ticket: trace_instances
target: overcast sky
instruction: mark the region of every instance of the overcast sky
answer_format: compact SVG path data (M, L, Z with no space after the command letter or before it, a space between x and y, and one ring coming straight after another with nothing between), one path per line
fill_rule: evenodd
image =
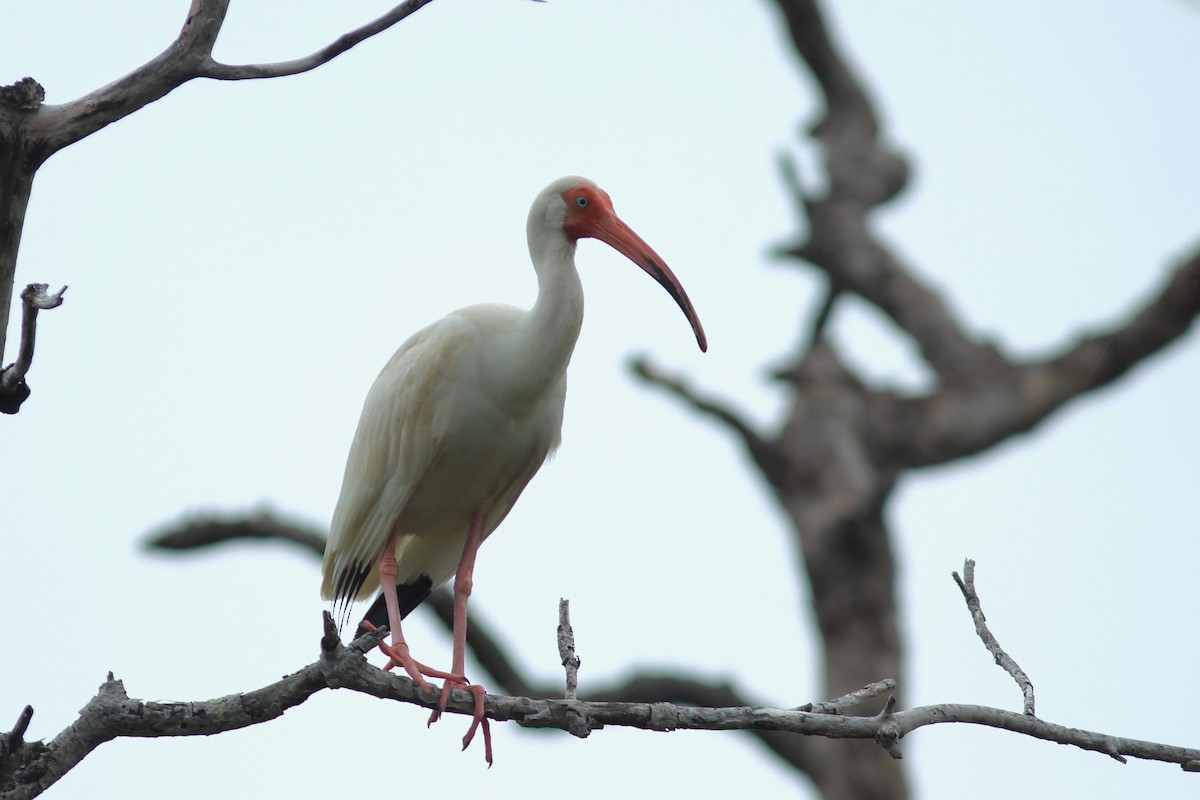
M584 692L641 668L676 668L783 707L819 699L813 627L784 520L726 433L630 379L625 362L639 352L735 404L767 431L779 421L786 399L765 375L788 355L821 298L821 283L801 266L771 261L768 250L798 232L775 162L783 150L815 164L802 132L819 114L811 81L793 57L770 2L438 0L404 23L307 76L233 84L196 82L53 157L36 176L16 280L71 285L64 306L41 317L30 402L0 425L4 453L0 724L6 730L27 702L37 709L29 737L49 739L72 721L110 669L138 699L199 700L259 687L316 659L322 609L316 561L274 546L242 546L186 558L147 555L139 546L149 532L189 512L270 509L321 528L328 524L363 397L385 360L411 332L456 307L483 301L531 304L536 286L525 248L524 220L535 193L560 175L585 174L609 190L618 211L669 263L690 293L711 341L703 355L670 298L623 258L596 242L578 248L588 314L572 365L563 444L480 555L472 603L536 677L558 677L554 630L559 596L571 598ZM828 1L833 26L879 105L888 136L915 166L909 191L877 215L877 227L976 331L1020 355L1044 353L1129 313L1200 240L1200 6L1180 0L892 4ZM905 704L977 703L1019 710L1021 694L978 643L950 573L972 556L992 631L1034 679L1042 718L1071 726L1197 748L1196 696L1200 347L1194 334L1111 387L985 456L908 477L891 505L907 653ZM586 741L495 725L496 767L486 771L479 745L461 754L462 717L426 729L423 710L327 691L269 724L215 737L106 743L50 792L52 798L318 796L332 792L441 791L451 781L478 797L804 796L806 791L747 735L602 730ZM902 742L919 797L1196 797L1200 778L1165 764L1130 763L982 728L937 725ZM0 84L30 75L45 85L48 103L68 102L146 62L177 35L188 4L45 0L0 11ZM389 3L235 2L216 52L229 63L293 58L321 47ZM846 304L835 317L835 337L871 380L916 388L928 380L909 345L864 304ZM450 637L419 612L406 628L418 659L448 665Z

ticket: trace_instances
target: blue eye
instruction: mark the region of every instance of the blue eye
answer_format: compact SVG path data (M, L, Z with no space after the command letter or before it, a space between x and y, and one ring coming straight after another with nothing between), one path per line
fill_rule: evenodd
M587 196L580 196L575 200L577 207L584 208L588 206L589 202Z

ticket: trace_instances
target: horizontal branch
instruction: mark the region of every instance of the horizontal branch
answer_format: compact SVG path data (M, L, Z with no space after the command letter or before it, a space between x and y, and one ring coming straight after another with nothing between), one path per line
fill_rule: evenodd
M152 549L189 550L245 539L274 540L299 546L319 558L323 553L325 538L314 528L283 522L267 512L251 516L230 516L204 515L170 525L147 539L146 546ZM623 682L586 693L588 699L627 702L670 702L703 706L746 706L754 703L727 683L715 683L673 675L644 673L635 675ZM483 614L474 610L467 634L467 647L493 684L509 695L537 698L556 697L557 686L533 682L514 660ZM804 746L804 740L770 731L749 731L787 765L802 772L807 772L810 749ZM453 597L449 591L439 588L423 603L449 631L453 626Z
M1127 757L1179 764L1185 771L1197 771L1200 767L1200 750L1121 737L1064 726L1021 713L977 705L944 704L920 707L895 713L895 720L899 734L903 736L925 726L952 722L974 724L1013 732L1056 743L1105 754L1125 764Z
M347 647L341 645L331 619L326 613L324 635L321 640L321 654L318 661L293 674L260 689L204 701L173 703L148 702L129 698L122 683L110 674L95 696L81 711L78 719L47 744L25 742L9 755L9 763L0 763L0 775L8 776L7 782L0 784L0 796L6 800L25 800L36 797L56 782L79 763L99 745L117 738L211 735L247 727L274 719L322 689L331 687L327 672L346 669L345 664L356 660L366 666L364 654L379 643L380 635L375 632L362 637Z
M486 708L489 719L515 721L526 727L577 730L581 719L588 723L582 733L607 725L655 729L743 730L752 733L793 768L808 773L810 752L793 733L840 738L875 739L892 750L902 736L926 725L957 722L994 727L1102 753L1123 761L1124 756L1177 763L1190 771L1200 770L1200 751L1060 726L1029 715L980 706L947 704L917 708L870 717L844 716L843 708L896 689L895 680L883 680L835 700L784 710L755 706L733 687L671 675L638 674L619 684L585 693L586 701L549 699L562 693L560 686L540 686L528 680L511 660L486 621L476 614L468 631L468 645L475 659L510 696L488 695ZM360 655L376 645L379 633L366 635L345 649L336 643L336 634L327 630L320 661L283 680L248 695L232 695L216 702L224 709L278 707L280 712L306 698L297 692L314 693L322 688L346 688L379 697L432 707L432 700L418 696L410 680L372 668ZM204 533L190 536L193 547L246 537L277 539L299 545L319 556L324 538L314 531L281 523L264 513L255 518L223 523L211 517L184 525L180 530ZM436 592L425 602L448 626L452 623L453 601L448 592ZM143 732L113 734L128 736L186 735L221 732L184 727L158 732L149 723ZM470 715L475 700L469 692L455 691L449 711ZM184 708L202 708L195 704L141 704L169 717ZM226 730L266 720L249 713L228 718ZM152 546L171 538L172 534L152 539Z
M323 689L347 689L380 698L432 708L437 702L436 692L425 698L409 678L371 667L363 654L378 644L383 628L343 647L331 617L326 612L319 660L295 673L258 690L205 701L174 703L148 702L129 698L121 681L110 677L82 710L79 719L47 744L17 742L0 766L0 773L10 776L0 790L6 800L26 800L40 795L98 746L117 738L211 735L263 723L276 718ZM953 722L985 725L1106 754L1124 761L1123 756L1177 763L1190 770L1200 764L1200 751L1119 737L1055 725L1027 715L979 706L947 704L894 712L894 699L875 717L861 717L759 707L693 707L661 702L595 702L486 695L485 714L493 721L512 721L524 727L565 730L581 738L608 725L659 731L690 730L745 730L875 740L899 758L898 740L923 726ZM474 696L467 690L452 691L447 711L470 716L474 711Z
M296 545L320 558L324 551L326 537L312 526L286 522L266 511L254 514L221 516L212 514L197 515L166 526L148 536L144 544L147 549L181 551L209 547L231 541L248 540L277 540Z

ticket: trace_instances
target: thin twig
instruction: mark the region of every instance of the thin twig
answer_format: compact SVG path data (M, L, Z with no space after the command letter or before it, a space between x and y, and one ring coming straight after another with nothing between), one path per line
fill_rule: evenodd
M564 696L566 701L576 703L567 712L567 731L578 738L587 738L594 726L587 710L586 704L577 702L578 671L582 661L575 651L574 635L569 612L569 600L560 598L559 605L559 621L557 629L557 641L560 660L565 670L566 687Z
M1009 673L1022 691L1024 698L1024 714L1035 717L1035 705L1034 688L1030 679L1017 663L1004 651L986 625L986 619L981 608L981 603L974 585L974 575L975 561L966 558L964 566L965 579L956 572L951 573L963 594L975 625L976 632L994 658L995 662Z
M11 731L0 739L0 762L9 755L16 752L24 743L24 737L32 718L34 711L31 705L27 705L22 711Z
M27 284L20 296L23 306L21 337L17 360L0 373L0 394L10 394L24 379L32 364L36 337L36 319L39 311L55 308L62 304L66 286L53 293L47 291L49 285L42 283Z
M576 698L578 683L578 671L581 664L581 658L576 654L573 630L571 625L568 599L559 599L559 621L557 629L557 637L558 651L561 662L565 670L565 679L566 683L565 698L571 700Z
M683 379L669 375L660 370L643 357L636 357L629 364L635 375L648 383L662 388L697 411L715 418L737 433L756 462L769 477L779 475L782 460L775 446L757 432L735 412L718 400L702 396L691 388Z
M433 0L406 0L376 19L344 34L322 49L302 58L281 62L261 64L227 65L210 58L199 71L198 76L221 80L239 80L272 78L298 74L312 70L330 61L363 41L388 29L426 5Z
M884 693L895 691L898 685L895 679L889 678L868 685L864 687L834 699L819 703L807 703L792 710L836 715L843 714L846 710Z
M808 344L806 351L811 352L824 338L834 310L843 293L841 289L833 282L832 274L830 278L831 284L821 305L810 327Z

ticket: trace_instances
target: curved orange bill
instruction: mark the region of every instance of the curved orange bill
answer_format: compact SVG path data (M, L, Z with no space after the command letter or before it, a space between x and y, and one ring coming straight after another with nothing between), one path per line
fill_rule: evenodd
M593 224L591 236L605 242L636 264L657 281L672 297L686 316L694 332L698 345L702 352L707 351L707 341L705 333L691 302L679 281L660 256L626 224L616 216L611 214Z

